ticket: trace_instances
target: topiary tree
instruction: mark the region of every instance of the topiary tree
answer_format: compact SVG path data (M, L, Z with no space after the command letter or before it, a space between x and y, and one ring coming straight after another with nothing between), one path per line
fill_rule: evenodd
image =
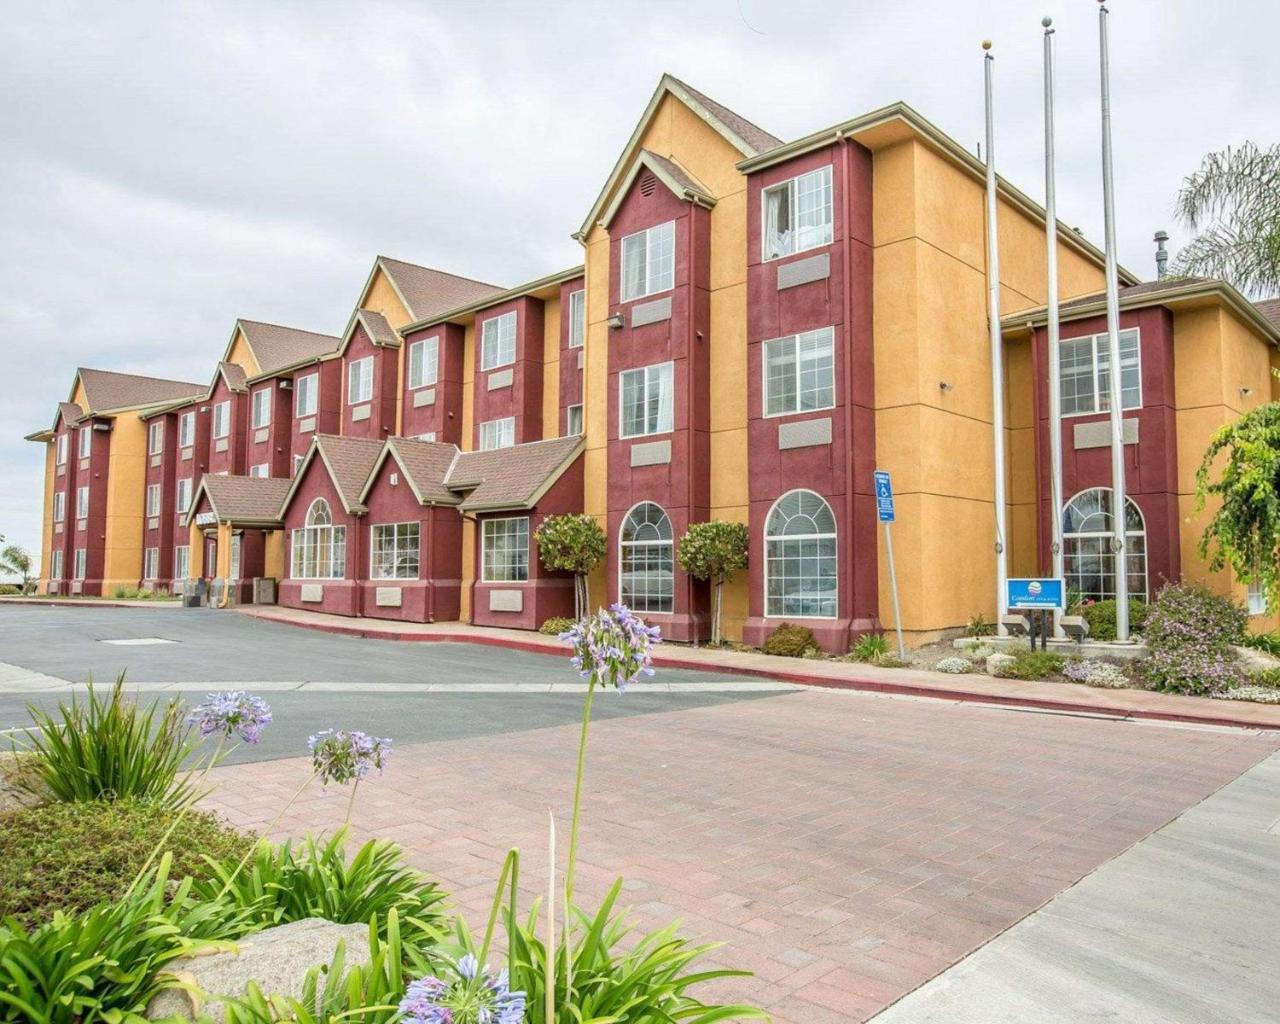
M738 522L712 520L692 524L679 542L677 557L681 568L696 579L711 581L713 585L712 644L721 643L722 586L738 571L746 567L748 563L749 532L746 525Z
M606 535L593 517L586 514L569 513L547 517L538 527L535 533L540 560L548 570L575 573L575 615L579 620L589 613L589 597L587 576L604 558L606 551Z
M1211 570L1218 571L1229 564L1240 581L1261 584L1269 610L1280 606L1280 568L1277 564L1277 552L1280 547L1280 403L1270 403L1254 409L1235 422L1217 430L1197 472L1197 508L1202 511L1210 497L1221 500L1198 544L1202 557L1208 557ZM1220 469L1214 469L1224 456Z

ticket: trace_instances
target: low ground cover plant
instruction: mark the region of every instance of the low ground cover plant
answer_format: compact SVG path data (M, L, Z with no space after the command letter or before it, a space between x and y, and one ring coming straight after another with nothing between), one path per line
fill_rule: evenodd
M1063 666L1062 673L1068 680L1102 688L1123 688L1132 686L1133 682L1121 668L1111 663L1099 660L1071 659Z
M936 671L951 674L961 674L971 672L973 668L973 664L968 658L957 656L942 658L935 666Z
M762 651L767 654L784 657L801 658L810 649L819 649L812 630L806 627L783 622L766 638L762 646Z
M997 677L1024 680L1046 680L1057 676L1063 669L1064 660L1062 656L1048 651L1020 648L1012 652L1013 661L999 665L994 672Z
M1247 678L1231 645L1243 640L1247 618L1246 610L1202 586L1188 583L1166 585L1158 594L1148 613L1144 633L1150 655L1138 663L1138 674L1147 687L1160 691L1198 695L1219 693L1243 685Z
M546 635L555 636L559 636L571 628L575 625L575 620L567 617L551 617L544 622L539 628L539 632Z

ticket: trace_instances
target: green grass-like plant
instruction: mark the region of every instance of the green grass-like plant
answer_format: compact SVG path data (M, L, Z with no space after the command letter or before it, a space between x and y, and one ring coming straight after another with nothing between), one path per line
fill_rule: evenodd
M75 802L98 800L128 800L153 803L168 808L180 808L194 797L194 781L181 769L197 744L186 721L183 705L176 699L143 707L123 695L125 677L122 673L105 699L90 681L86 697L82 701L73 695L70 704L61 703L54 715L33 706L27 707L35 725L29 740L35 755L30 768L35 781L56 800Z
M866 633L859 637L850 648L850 653L857 661L875 663L888 656L890 652L890 644L884 633Z
M1246 633L1241 640L1243 645L1275 657L1280 657L1280 630L1264 633Z
M996 670L995 675L1001 678L1007 678L1032 681L1049 679L1061 673L1065 661L1061 655L1047 651L1022 648L1013 652L1014 662L1000 665Z

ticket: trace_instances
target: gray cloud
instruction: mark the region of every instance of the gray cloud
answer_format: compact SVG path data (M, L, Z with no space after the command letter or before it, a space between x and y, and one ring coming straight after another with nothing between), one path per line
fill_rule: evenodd
M5 141L0 170L0 326L10 369L0 415L0 533L35 550L39 545L40 450L20 436L49 422L80 364L204 381L239 315L337 333L378 251L503 284L530 279L581 259L571 239L663 70L669 70L785 139L903 98L968 146L982 136L980 39L996 40L999 169L1035 197L1042 195L1039 17L1051 13L1059 27L1059 208L1062 218L1100 239L1096 7L1079 0L836 2L751 0L525 3L387 1L376 3L5 3L6 60L0 64L0 135ZM1280 10L1272 1L1118 0L1113 5L1113 80L1121 257L1136 272L1150 273L1152 231L1163 226L1182 239L1168 212L1179 182L1207 151L1249 138L1275 142L1274 97L1280 94L1274 39L1280 34Z

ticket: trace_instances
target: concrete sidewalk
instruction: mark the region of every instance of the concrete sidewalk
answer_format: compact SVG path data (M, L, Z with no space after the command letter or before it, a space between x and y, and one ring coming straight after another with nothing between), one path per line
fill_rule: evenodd
M930 981L875 1018L875 1024L1063 1024L1122 1021L1132 1024L1245 1024L1276 1020L1280 1009L1280 894L1273 877L1280 854L1280 757L1275 754L1086 878L949 970Z
M957 675L913 669L891 669L860 663L780 658L759 653L672 645L660 647L654 659L658 666L732 673L735 677L760 677L813 686L851 689L1106 716L1280 730L1280 706L1227 701L1124 689L1099 689L1071 683L1018 681L973 674ZM282 607L247 606L235 609L243 614L332 633L388 640L427 642L455 641L543 652L564 650L558 639L529 631L474 626L458 622L423 624L340 616Z

